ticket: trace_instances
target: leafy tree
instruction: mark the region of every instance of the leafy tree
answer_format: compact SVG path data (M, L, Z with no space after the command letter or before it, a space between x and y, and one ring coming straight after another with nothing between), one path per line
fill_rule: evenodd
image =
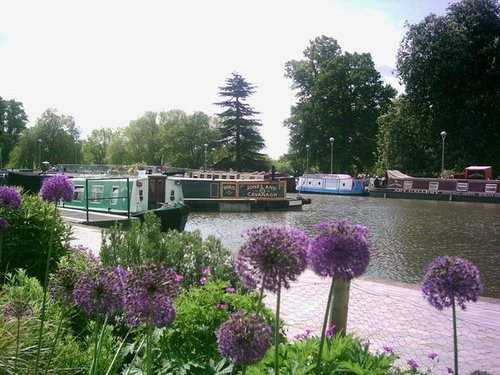
M259 113L255 111L244 101L255 92L255 86L249 83L240 75L232 72L232 76L226 80L226 86L219 87L219 96L223 97L225 100L216 104L226 109L218 115L221 121L221 144L225 147L226 157L217 164L218 167L225 168L232 168L239 171L246 170L250 170L267 169L268 165L260 152L265 146L264 141L258 130L261 123L253 117Z
M448 168L460 169L471 164L482 164L493 165L498 172L500 168L499 126L500 120L500 67L499 63L500 49L499 37L500 33L500 3L496 0L464 0L449 6L446 15L440 17L431 14L418 24L410 25L398 52L397 65L401 81L405 84L408 98L413 108L414 117L420 116L424 121L430 121L429 136L433 137L432 157L428 161L430 167L437 171L440 167L441 138L439 133L443 130L447 131L446 144L446 159ZM422 127L416 122L412 132L418 132Z
M293 80L292 88L296 90L297 104L292 107L291 116L284 124L289 128L292 153L302 154L302 170L305 170L306 144L310 145L309 160L309 169L330 170L331 150L330 136L334 138L334 170L340 172L360 173L370 170L374 163L374 155L376 148L377 118L386 111L391 99L396 95L395 89L382 83L380 75L376 70L370 53L342 53L340 46L335 39L324 36L316 38L304 52L304 60L286 62L286 76Z
M144 162L148 164L159 165L161 162L160 147L161 149L160 134L160 127L157 121L158 116L156 112L148 111L143 116L136 120L131 121L127 127L125 128L123 133L127 141L127 145L130 154L134 162Z
M129 151L128 143L122 128L112 134L110 141L106 150L106 157L105 159L107 164L120 165L126 165L133 164L135 161Z
M0 156L1 166L8 164L9 158L9 154L17 143L22 132L26 127L28 119L21 103L14 100L5 100L0 96L0 150L1 154Z
M11 153L9 165L13 167L39 167L42 161L48 161L52 164L73 163L75 155L75 143L78 140L80 132L74 121L72 116L59 115L55 109L47 109L40 117L33 128L25 129L22 133L16 146Z
M159 116L159 121L161 129L161 138L162 142L161 153L165 164L171 166L195 168L200 168L204 166L205 154L206 153L208 168L216 159L219 134L218 129L218 125L214 119L202 112L196 112L192 115L188 115L184 112L180 110L172 110L167 112L161 112Z
M101 164L105 164L106 160L106 154L107 148L110 143L114 133L115 133L112 129L108 128L100 128L98 129L94 129L84 142L82 146L82 150L83 158L86 163Z

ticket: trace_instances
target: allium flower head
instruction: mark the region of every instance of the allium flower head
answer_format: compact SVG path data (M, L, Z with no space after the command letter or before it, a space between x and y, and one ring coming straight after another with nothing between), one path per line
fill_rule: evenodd
M11 187L5 186L0 186L0 208L7 208L16 209L20 207L22 200L20 192L16 189Z
M116 272L112 269L99 269L97 270L92 270L78 280L74 287L73 296L76 303L81 309L89 315L99 317L112 316L123 309L123 290L121 281Z
M76 268L72 267L65 267L57 270L50 275L49 290L52 297L55 301L59 301L66 305L72 305L75 303L74 298L74 292L75 286L81 276L81 272L78 272Z
M3 315L5 321L12 320L19 320L29 318L33 316L33 311L31 307L27 302L23 301L15 300L11 300L3 306Z
M171 324L175 318L176 312L172 300L178 294L180 287L176 272L172 269L168 269L153 265L144 265L131 273L127 279L125 297L125 311L129 327L137 327L143 324L150 324L159 328L167 326Z
M242 246L236 260L236 270L246 287L253 289L257 287L257 283L264 280L264 288L274 293L278 288L280 282L285 288L289 288L291 281L295 281L300 274L304 271L307 265L307 248L309 241L307 237L303 232L280 227L256 227L247 232L248 239Z
M223 357L228 357L233 365L241 365L245 366L252 365L259 362L264 356L270 347L272 342L271 329L268 325L262 322L258 316L254 315L245 316L240 313L234 313L229 317L229 321L222 325L217 332L217 338L219 351Z
M40 192L42 199L46 201L52 201L54 202L62 200L67 201L72 201L74 192L74 186L70 181L67 176L61 175L55 175L55 176L44 179L42 185Z
M469 261L455 257L444 256L437 258L428 265L424 270L425 274L422 286L422 291L426 300L433 306L441 311L444 307L450 307L454 302L459 305L462 309L465 309L465 302L471 301L476 302L483 289L478 268Z
M0 217L0 234L3 233L7 232L10 228L10 224L8 220L6 218L2 217Z
M310 265L316 274L323 277L329 276L338 279L347 281L360 276L365 272L370 261L370 255L371 249L367 239L368 230L365 226L359 225L349 225L346 219L342 219L337 222L324 222L315 226L319 229L319 234L311 242L308 253L308 259Z

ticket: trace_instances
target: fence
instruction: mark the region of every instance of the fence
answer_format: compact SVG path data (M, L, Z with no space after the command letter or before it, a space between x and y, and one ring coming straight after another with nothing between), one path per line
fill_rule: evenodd
M366 340L373 351L383 352L385 346L390 346L399 357L396 364L403 368L408 368L407 362L411 359L416 360L422 372L429 370L434 374L447 374L447 367L453 368L453 339L451 309L439 311L428 304L423 298L419 289L398 286L364 280L354 280L351 284L347 330ZM457 310L458 318L457 322L460 374L468 374L476 370L482 370L494 375L500 374L500 303L479 301L468 305L465 311ZM282 292L281 316L286 325L286 332L290 338L309 329L319 336L322 325L331 280L318 278L310 271L306 271L299 281L293 284L291 288ZM266 298L266 304L271 308L275 308L275 295L269 294ZM427 356L431 353L439 354L434 360Z

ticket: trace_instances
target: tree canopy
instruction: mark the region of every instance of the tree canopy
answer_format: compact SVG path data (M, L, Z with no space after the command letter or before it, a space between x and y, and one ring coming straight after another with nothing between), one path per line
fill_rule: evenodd
M441 131L446 131L446 155L447 167L460 170L467 166L476 164L493 165L496 171L500 171L500 90L500 3L495 0L464 0L450 5L445 16L428 15L422 22L412 25L407 25L408 30L401 44L397 58L397 66L401 82L405 84L409 108L414 119L419 118L412 126L411 131L415 133L421 132L430 137L425 150L420 156L425 159L426 165L414 165L410 162L405 166L408 170L425 168L428 172L440 170ZM402 139L398 151L403 153L414 139Z
M293 60L286 63L286 76L293 80L292 88L296 90L297 103L291 108L291 115L285 123L290 132L290 147L295 157L298 170L305 170L306 146L309 145L309 167L325 172L330 171L331 155L334 149L333 166L335 172L361 173L369 171L373 166L376 147L377 119L387 108L396 93L395 89L382 83L380 75L375 68L370 53L343 53L337 41L331 37L321 36L310 42L304 53L305 60Z
M258 114L249 104L245 102L251 95L255 93L255 86L249 83L240 75L232 72L232 76L226 80L226 86L219 87L219 95L225 99L221 102L215 103L225 109L223 112L218 114L220 121L220 144L225 147L224 153L225 157L217 165L218 167L235 169L239 171L246 170L257 170L268 169L268 164L263 154L259 153L265 146L264 140L259 132L258 128L262 125L254 116Z
M9 155L10 153L17 143L22 132L26 127L28 119L23 107L22 103L16 101L12 99L10 100L5 100L0 96L0 163L2 167L9 163Z

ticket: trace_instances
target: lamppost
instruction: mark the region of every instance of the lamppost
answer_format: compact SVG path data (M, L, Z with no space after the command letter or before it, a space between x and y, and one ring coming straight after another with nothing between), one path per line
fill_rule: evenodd
M75 148L75 165L78 164L78 145L81 144L77 141L74 142Z
M39 144L38 151L38 159L39 165L40 171L42 166L41 157L41 149L42 139L38 139L38 146Z
M308 173L308 169L309 157L309 153L310 145L308 144L304 147L306 147L306 173Z
M440 134L442 138L442 155L441 172L441 178L445 177L444 176L444 162L445 144L445 139L447 135L446 131L442 131Z
M334 173L333 172L333 149L334 137L330 137L329 139L330 143L331 153L330 174Z
M206 142L204 145L204 170L206 173L207 169L207 151L208 145Z

